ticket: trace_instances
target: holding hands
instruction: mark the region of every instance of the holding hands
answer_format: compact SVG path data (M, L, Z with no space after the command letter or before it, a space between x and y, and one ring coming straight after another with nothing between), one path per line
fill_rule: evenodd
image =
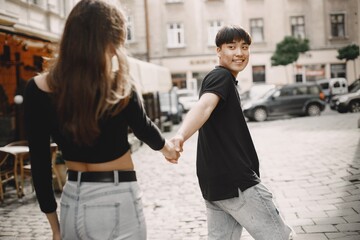
M184 151L183 150L183 148L182 148L184 140L182 136L178 135L175 135L170 141L168 140L165 141L165 143L164 147L160 150L166 159L168 161L171 163L177 164L178 160L178 159L180 156L180 152Z
M174 146L170 141L166 140L165 143L164 147L159 151L164 155L165 159L171 163L177 164L175 163L177 163L179 156L180 158L180 153L177 151L176 151Z

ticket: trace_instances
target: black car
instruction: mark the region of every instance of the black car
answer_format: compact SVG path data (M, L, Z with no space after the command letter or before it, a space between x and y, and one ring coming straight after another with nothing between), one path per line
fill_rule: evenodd
M243 112L246 118L257 121L264 121L270 116L293 115L303 115L314 116L319 115L326 107L325 96L320 86L315 83L296 83L287 85L271 90L261 98L255 101L244 104L243 108Z

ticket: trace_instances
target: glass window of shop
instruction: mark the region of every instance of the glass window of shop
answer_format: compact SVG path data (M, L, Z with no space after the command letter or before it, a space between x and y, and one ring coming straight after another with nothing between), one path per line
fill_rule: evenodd
M314 64L312 65L306 65L305 68L305 72L306 82L310 81L314 81L322 79L326 78L325 77L325 64Z
M182 88L186 88L186 73L173 73L172 75L171 73L172 80L172 84L180 89Z
M201 83L207 74L209 72L194 72L193 74L193 78L196 79L197 85L197 92L200 89Z
M331 78L336 78L341 77L346 78L346 65L344 64L331 64L330 68L331 70Z

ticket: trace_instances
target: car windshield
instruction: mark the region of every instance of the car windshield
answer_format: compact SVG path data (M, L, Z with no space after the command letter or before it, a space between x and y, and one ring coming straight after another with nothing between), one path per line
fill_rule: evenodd
M264 94L260 99L264 99L268 98L272 95L274 95L272 94L278 90L277 88L273 88L275 89L271 89Z
M350 93L354 93L358 91L360 88L360 84L357 84L356 86L351 89Z

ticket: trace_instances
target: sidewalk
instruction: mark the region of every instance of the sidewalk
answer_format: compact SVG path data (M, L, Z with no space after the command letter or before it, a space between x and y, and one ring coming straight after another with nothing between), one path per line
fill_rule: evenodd
M261 123L248 123L260 160L262 180L273 192L281 213L298 234L296 240L360 240L360 130L357 125L360 114L336 114L317 117L308 117L269 121ZM133 154L134 161L139 183L143 193L143 202L147 225L149 240L207 240L206 212L198 185L195 166L196 148L196 134L185 143L183 153L178 164L174 165L167 163L159 152L153 152L146 144ZM51 239L50 231L45 217L40 211L29 184L26 189L26 196L20 201L16 199L16 195L13 189L8 188L5 203L0 204L0 240L21 239ZM245 232L242 240L249 240L253 239ZM164 134L170 138L176 130L176 125L172 132Z

